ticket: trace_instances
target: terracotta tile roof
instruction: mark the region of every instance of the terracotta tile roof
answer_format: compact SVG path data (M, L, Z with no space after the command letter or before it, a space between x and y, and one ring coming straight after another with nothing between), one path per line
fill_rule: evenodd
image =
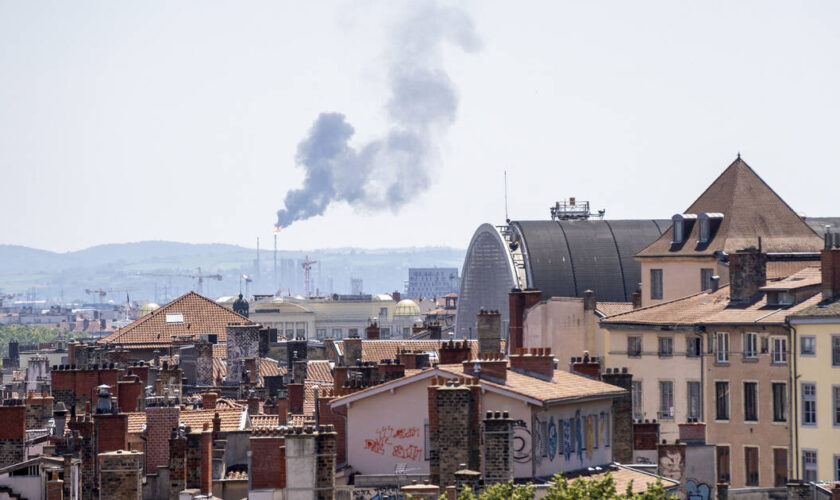
M214 344L212 347L212 355L214 358L227 359L227 346L225 342L221 344Z
M217 398L216 403L215 409L236 409L241 410L245 406L232 399L226 398Z
M484 384L507 390L545 403L558 400L586 397L608 396L624 392L624 389L586 377L560 370L556 370L552 381L544 380L508 370L504 384L499 384L486 380L480 380L480 384ZM459 376L464 376L463 365L439 365L437 369Z
M287 367L278 367L277 361L269 358L259 358L259 375L257 385L264 386L264 376L270 376L283 375L287 372ZM213 379L217 385L221 385L227 375L227 360L213 357Z
M599 301L596 306L596 310L602 313L606 317L626 312L633 310L633 306L632 302L603 302Z
M146 423L146 416L145 412L127 412L128 417L127 432L130 434L138 434L142 431L143 427Z
M840 323L840 300L836 299L826 301L821 301L791 315L791 320L813 318L837 318Z
M768 261L766 273L768 280L777 280L787 277L808 267L810 267L820 263L816 260L805 261L789 260L781 260L777 261Z
M224 432L228 431L243 430L245 426L241 425L244 410L240 408L233 408L229 409L215 408L217 409L183 410L180 413L180 421L185 425L190 427L193 431L202 429L206 421L212 429L212 422L215 412L219 414L221 421L220 430Z
M334 382L331 365L329 361L325 360L310 360L307 364L307 372L306 376L308 381L319 382L325 382L332 385Z
M261 414L259 415L250 415L251 423L252 428L263 427L275 427L279 426L279 415L269 415Z
M115 332L99 340L98 343L110 343L120 345L127 349L136 348L136 345L170 345L173 341L173 335L188 335L195 339L201 334L217 334L219 342L226 342L226 326L233 323L244 324L254 324L250 320L218 304L212 300L191 291ZM167 314L183 314L183 322L166 323Z
M714 292L706 291L686 297L638 309L602 319L601 324L608 328L624 324L647 325L666 325L689 326L700 324L782 324L787 316L819 303L820 298L819 293L795 305L786 307L767 305L766 296L750 304L730 304L729 295L729 286L725 285Z
M579 477L586 480L593 479L603 479L607 473L611 474L614 481L616 491L623 494L632 480L632 492L636 494L643 494L646 490L649 484L654 484L658 478L661 480L665 489L675 488L679 486L679 482L673 480L668 478L618 465L611 465L606 467L604 471L599 473L574 475L568 476L571 482Z
M399 352L404 348L410 351L418 350L438 353L440 346L447 341L441 340L413 340L402 339L398 340L362 340L362 362L379 362L384 359L394 359ZM473 357L478 357L478 344L477 340L466 340L469 344L471 348ZM343 340L334 343L342 355L344 354ZM502 339L502 351L505 347L505 341Z
M314 423L314 421L311 415L294 415L290 414L288 417L288 425L295 426L302 426Z
M551 382L508 370L504 385L484 379L479 380L479 384L484 387L494 388L528 398L544 404L593 397L611 397L626 392L624 389L586 377L559 370L555 370L554 376ZM465 377L462 365L458 364L451 365L439 365L435 368L419 370L405 377L367 388L335 399L339 402L348 398L355 398L361 395L378 392L392 384L403 383L408 377L421 377L425 374L432 375L438 374L445 376Z
M821 270L820 266L809 266L782 279L777 281L768 282L765 286L760 289L763 291L783 291L800 289L806 287L820 285L822 280Z
M764 252L817 252L823 247L823 240L739 157L716 179L684 213L699 215L703 213L722 213L724 217L717 228L712 230L711 238L708 243L699 244L699 218L686 233L683 244L672 244L673 226L664 232L659 238L638 253L636 257L689 256L710 256L719 251L733 253L737 250L758 245L758 236L762 237L762 247Z

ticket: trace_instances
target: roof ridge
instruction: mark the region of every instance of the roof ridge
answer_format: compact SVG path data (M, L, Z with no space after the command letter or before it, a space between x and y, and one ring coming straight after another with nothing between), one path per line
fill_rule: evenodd
M147 321L151 319L161 311L170 306L183 299L194 292L191 290L174 299L155 310L151 311L142 317L137 319L133 322L104 337L97 342L102 343L111 342L110 338L118 339L127 332L143 324Z

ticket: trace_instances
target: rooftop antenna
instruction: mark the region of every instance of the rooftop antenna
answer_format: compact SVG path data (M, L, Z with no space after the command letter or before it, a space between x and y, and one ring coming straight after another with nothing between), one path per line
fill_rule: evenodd
M506 223L510 223L510 220L508 212L508 200L507 179L506 170L504 170L504 191L505 213L505 217Z

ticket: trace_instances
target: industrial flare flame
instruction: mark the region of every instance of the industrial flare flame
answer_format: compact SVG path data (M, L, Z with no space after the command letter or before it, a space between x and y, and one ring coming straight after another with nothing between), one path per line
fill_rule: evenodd
M274 234L276 234L280 232L283 228L283 226L279 225L275 225L273 231Z

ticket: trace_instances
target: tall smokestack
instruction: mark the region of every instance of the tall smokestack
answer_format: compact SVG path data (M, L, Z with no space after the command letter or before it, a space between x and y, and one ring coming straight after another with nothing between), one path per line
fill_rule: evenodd
M395 211L429 188L437 149L435 138L446 130L456 119L458 100L455 89L442 64L442 47L447 41L469 52L478 49L480 44L471 20L465 13L455 8L439 6L432 3L414 3L391 36L388 72L391 96L386 106L389 128L383 136L355 148L349 144L355 130L342 113L321 113L312 126L308 136L298 144L296 163L306 171L303 187L287 192L284 202L285 208L277 212L277 226L284 227L296 221L323 214L331 202L344 201L356 207L378 210L387 209Z

